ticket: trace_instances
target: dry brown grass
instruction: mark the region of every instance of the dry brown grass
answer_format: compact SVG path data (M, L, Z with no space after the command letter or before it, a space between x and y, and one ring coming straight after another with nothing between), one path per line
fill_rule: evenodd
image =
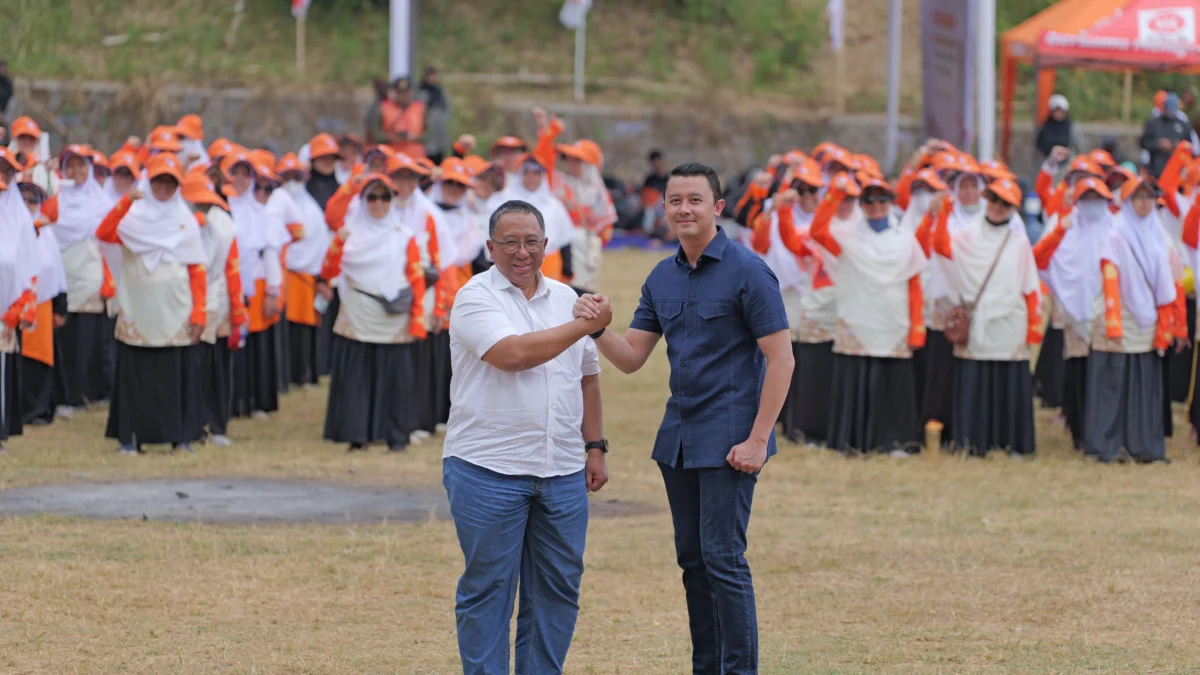
M758 489L749 553L759 595L763 673L831 673L1194 672L1200 662L1200 518L1200 455L1186 438L1171 442L1172 466L1099 466L1078 459L1050 418L1041 418L1039 458L1028 462L927 457L906 461L841 459L826 451L788 446L767 466ZM0 520L0 673L454 673L457 666L452 597L461 559L450 522L365 527L299 526L242 527L38 518ZM314 478L372 484L437 484L440 480L439 446L430 443L401 456L347 456L342 448L319 442L324 396L319 392L290 394L275 421L234 425L234 449L202 449L196 458L157 455L131 460L114 456L112 443L102 439L103 412L29 433L0 462L2 486L159 476L264 476ZM685 609L665 510L656 515L592 521L579 623L567 673L660 674L684 672L688 656ZM661 347L643 372L627 378L609 369L604 376L612 481L599 496L666 506L657 471L647 456L666 395L666 360ZM606 275L624 324L655 255L620 251L606 260Z

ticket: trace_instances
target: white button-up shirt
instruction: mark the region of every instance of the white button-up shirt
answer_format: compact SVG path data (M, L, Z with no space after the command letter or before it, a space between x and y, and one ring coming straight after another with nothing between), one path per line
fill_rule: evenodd
M569 286L541 276L533 298L530 300L494 267L472 279L457 293L449 322L452 374L450 389L451 405L443 457L455 457L501 474L546 477L574 474L584 468L586 456L581 428L583 417L582 376L600 373L598 355L593 340L584 338L544 365L511 374L484 362L483 357L496 343L507 337L549 329L570 322L577 295Z

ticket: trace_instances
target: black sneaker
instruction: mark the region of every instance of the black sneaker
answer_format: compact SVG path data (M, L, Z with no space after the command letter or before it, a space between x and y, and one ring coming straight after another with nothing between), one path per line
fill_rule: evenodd
M366 446L362 443L351 443L348 448L348 452L361 452L366 451Z
M403 445L390 445L388 449L388 453L405 453L407 450L407 446Z

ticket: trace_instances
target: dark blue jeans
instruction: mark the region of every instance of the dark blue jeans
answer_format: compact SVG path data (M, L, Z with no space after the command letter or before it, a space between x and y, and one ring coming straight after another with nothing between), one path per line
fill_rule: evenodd
M549 478L500 474L454 457L443 462L443 478L466 567L458 583L455 610L460 654L464 675L509 675L509 627L520 581L520 598L517 622L515 669L517 675L561 674L576 622L588 517L588 503L584 472Z
M681 457L676 468L660 463L673 523L678 564L682 569L693 649L692 666L694 675L750 675L758 672L758 635L755 600L750 569L744 555L747 547L747 530L757 476L728 467L705 469L683 469Z

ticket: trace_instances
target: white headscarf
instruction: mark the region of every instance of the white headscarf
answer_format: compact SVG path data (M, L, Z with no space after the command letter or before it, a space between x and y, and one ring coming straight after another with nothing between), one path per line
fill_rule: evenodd
M985 341L986 335L975 336L975 328L987 332L989 323L1009 318L1016 309L1024 307L1024 297L1039 290L1036 266L1033 261L1031 246L1024 232L1013 230L1010 225L996 226L986 222L986 212L979 215L952 237L952 252L947 279L954 289L960 303L973 303L983 288L983 294L972 314L972 336ZM983 284L990 269L993 273L984 289Z
M1119 282L1122 305L1127 308L1142 328L1149 328L1157 322L1157 308L1175 302L1176 290L1169 259L1169 243L1155 210L1145 217L1138 217L1130 200L1126 200L1115 218L1103 251L1103 258L1114 263L1120 272Z
M88 177L82 185L70 184L66 181L61 182L58 194L58 217L50 230L61 249L66 249L95 234L100 223L111 209L113 202L95 178L91 160L83 156L88 165Z
M14 179L14 183L0 193L0 314L5 312L27 291L33 289L33 278L39 274L40 261L34 224Z
M1102 287L1102 276L1100 270L1100 262L1114 218L1107 208L1107 202L1097 202L1103 209L1079 208L1084 202L1076 203L1070 214L1072 226L1064 235L1047 268L1041 274L1063 310L1082 331L1090 331L1095 298L1100 294Z
M378 293L387 300L395 299L405 281L408 258L407 245L414 235L401 221L400 216L393 207L382 219L372 217L364 201L371 184L367 185L355 200L362 202L352 215L348 216L344 226L349 234L345 242L341 264L343 275L357 287L371 293Z
M117 232L123 246L138 256L147 270L152 272L163 262L174 262L188 265L205 263L207 259L199 227L179 188L167 201L159 201L153 194L148 181L143 181L143 198L136 200L118 225Z
M831 231L841 248L842 264L847 262L860 271L863 278L869 286L880 290L904 282L921 272L927 262L920 244L911 233L900 229L897 219L889 214L889 227L881 232L876 232L869 226L862 210L858 209L846 220L835 218L831 226Z
M781 288L801 289L804 285L806 277L801 259L790 251L784 243L780 231L782 226L777 209L770 212L769 233L770 245L766 253L761 256L777 277ZM799 229L810 227L814 214L803 211L797 203L790 206L794 227ZM762 208L769 209L774 201L769 199Z
M256 281L262 277L261 268L254 263L261 258L262 252L266 246L266 240L260 229L260 223L265 217L265 207L258 203L254 196L253 181L250 186L243 194L228 197L230 211L236 223L236 241L240 258L241 276L243 283L247 289L252 289Z
M542 214L548 241L547 252L557 252L571 243L574 232L574 224L565 206L550 190L546 174L540 165L528 160L520 169L522 174L528 166L534 166L542 173L537 190L531 191L524 188L520 173L506 183L502 203L512 200L526 201L536 207Z
M302 225L305 231L302 238L291 243L287 248L286 261L289 270L305 274L319 274L324 257L328 249L331 235L326 222L323 211L302 182L290 181L283 186L284 192L292 198Z

